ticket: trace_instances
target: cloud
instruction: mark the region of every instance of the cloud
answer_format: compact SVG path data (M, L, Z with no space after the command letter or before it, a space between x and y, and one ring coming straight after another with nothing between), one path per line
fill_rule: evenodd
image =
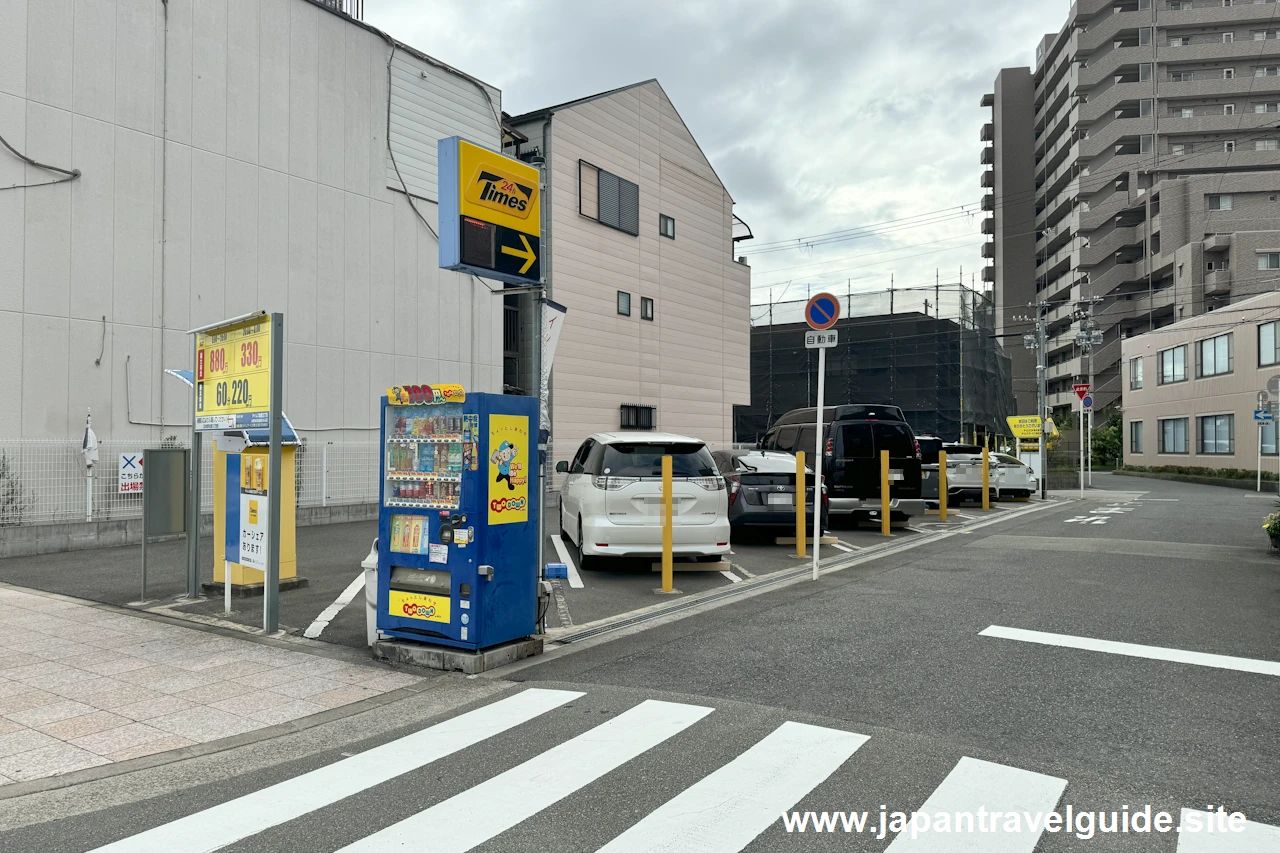
M366 4L366 20L407 43L501 88L505 111L515 114L657 77L736 201L736 212L753 227L756 245L843 230L976 202L981 198L978 130L991 115L977 103L1002 67L1032 64L1037 40L1062 26L1068 5L1020 0L914 0L895 4L862 0L663 0L604 2L584 0L508 0L491 4L468 0L378 0ZM963 217L850 240L751 257L758 300L787 279L883 289L892 274L898 284L933 282L936 267L954 279L963 265L966 280L980 268L978 217Z

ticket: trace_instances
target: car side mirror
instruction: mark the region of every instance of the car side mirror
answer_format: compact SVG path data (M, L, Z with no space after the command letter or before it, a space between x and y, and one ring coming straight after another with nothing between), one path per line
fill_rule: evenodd
M568 462L563 460L556 463L555 468L555 473L567 473L569 470Z

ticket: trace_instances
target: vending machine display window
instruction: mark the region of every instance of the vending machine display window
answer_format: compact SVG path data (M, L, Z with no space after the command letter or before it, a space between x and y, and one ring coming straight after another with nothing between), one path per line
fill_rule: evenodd
M471 425L460 402L436 405L385 407L386 430L384 502L385 506L451 510L461 505L463 472L471 465L475 438L469 434Z

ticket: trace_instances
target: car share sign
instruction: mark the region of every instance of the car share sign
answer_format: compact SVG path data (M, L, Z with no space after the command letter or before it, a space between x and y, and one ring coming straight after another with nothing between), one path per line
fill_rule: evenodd
M118 493L141 493L143 489L143 457L141 453L120 454L118 462Z
M1042 427L1042 418L1035 416L1008 416L1006 420L1013 435L1019 439L1039 439Z
M529 517L529 494L528 467L530 462L529 417L493 414L489 417L488 520L490 525L528 522Z
M436 405L446 403L460 403L465 401L465 391L463 386L458 384L427 385L414 385L394 386L387 389L388 405Z

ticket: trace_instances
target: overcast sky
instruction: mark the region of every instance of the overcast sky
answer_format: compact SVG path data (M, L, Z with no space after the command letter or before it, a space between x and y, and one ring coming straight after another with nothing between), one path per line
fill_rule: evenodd
M739 0L364 0L368 24L502 89L504 110L513 115L655 77L660 81L736 202L735 212L752 227L756 239L739 245L750 256L753 246L868 226L980 200L979 130L991 112L978 106L1001 67L1032 64L1040 36L1061 27L1069 0ZM891 273L899 287L932 283L936 267L953 282L963 268L966 282L981 265L979 215L824 245L758 253L752 258L754 301L793 299L820 288L866 290L888 288Z

